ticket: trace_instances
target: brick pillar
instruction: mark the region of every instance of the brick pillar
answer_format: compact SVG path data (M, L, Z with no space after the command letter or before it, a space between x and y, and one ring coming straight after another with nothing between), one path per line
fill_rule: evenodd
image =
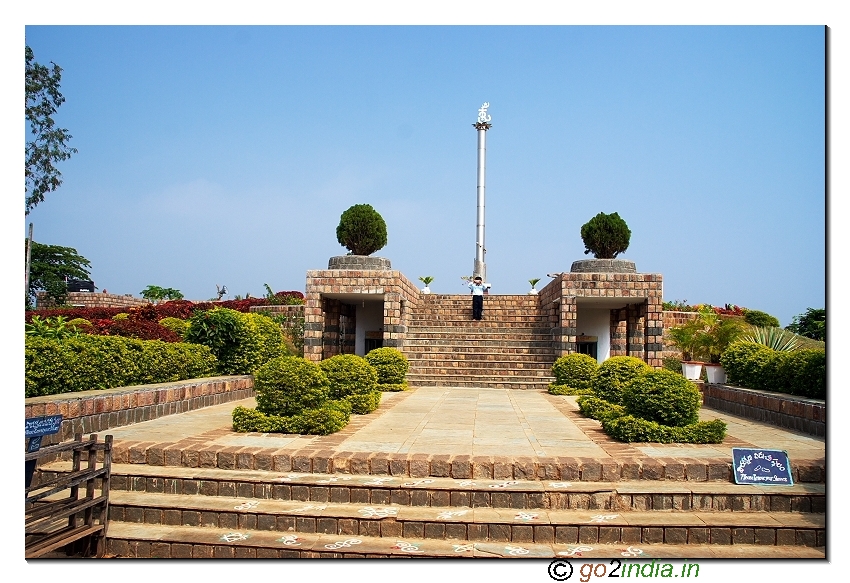
M639 304L631 304L627 306L628 313L627 336L627 351L628 355L645 360L645 342L646 302Z
M341 302L335 299L323 298L323 304L324 318L322 334L322 359L326 359L341 353L340 326L340 320Z
M577 326L577 305L575 296L562 296L560 307L560 325L556 332L555 347L557 355L563 355L573 353L578 349L576 344Z
M626 347L627 337L626 333L627 323L627 311L624 309L612 309L610 312L610 356L625 356L627 352Z
M400 294L396 293L386 293L384 297L383 338L383 346L399 349L403 349L406 332L406 328L402 316L402 299Z
M323 300L320 293L308 291L305 297L305 302L304 315L305 319L304 330L304 358L311 361L317 362L322 359L322 335L324 324L324 317L322 309Z
M656 296L652 296L647 300L646 313L646 327L645 332L646 360L649 365L655 368L662 368L663 364L663 311L660 288Z

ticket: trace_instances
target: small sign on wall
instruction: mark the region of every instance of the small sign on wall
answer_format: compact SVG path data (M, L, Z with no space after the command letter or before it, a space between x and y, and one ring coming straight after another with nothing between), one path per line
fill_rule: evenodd
M782 450L738 448L733 448L733 471L736 484L783 485L793 485L790 465L786 451Z

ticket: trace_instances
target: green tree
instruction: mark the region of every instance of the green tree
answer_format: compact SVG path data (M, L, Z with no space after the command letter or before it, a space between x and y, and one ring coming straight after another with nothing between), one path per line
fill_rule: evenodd
M25 54L25 117L33 138L25 143L25 214L29 214L30 210L44 200L45 193L55 191L62 183L61 174L54 164L69 158L78 151L67 144L72 137L66 129L56 127L53 117L59 107L65 100L59 90L62 69L51 61L52 68L35 62L33 52L30 47L26 45Z
M748 324L759 327L779 327L780 324L777 318L763 311L746 309L744 311L744 319Z
M826 313L825 309L821 309L807 308L805 313L793 317L792 322L786 329L802 336L816 340L822 341L826 341Z
M184 298L183 294L178 290L171 288L165 288L153 285L150 285L139 293L145 299L155 302L166 300L178 300Z
M29 290L27 297L27 303L30 307L35 305L36 292L41 291L47 292L47 296L58 305L62 305L67 295L67 279L75 279L88 280L90 276L90 262L73 248L43 244L33 241L32 245ZM25 239L25 253L28 240Z
M581 236L586 248L585 254L592 253L596 259L613 259L619 254L625 252L629 245L631 232L624 220L617 213L607 214L601 212L581 227Z
M377 211L369 204L359 204L351 207L342 213L340 221L336 231L338 242L349 250L353 255L369 255L383 248L387 243L387 230L385 221Z

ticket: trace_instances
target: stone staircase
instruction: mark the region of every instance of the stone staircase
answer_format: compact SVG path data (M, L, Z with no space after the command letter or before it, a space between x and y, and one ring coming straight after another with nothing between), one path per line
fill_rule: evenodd
M557 357L552 346L551 325L547 317L540 313L537 295L486 295L484 301L484 316L482 321L471 320L471 295L430 294L421 296L420 306L411 315L407 331L404 350L410 364L408 383L418 386L446 386L533 389L545 389L554 379L551 375L551 367Z
M780 488L737 485L724 481L676 481L640 479L622 481L423 478L401 475L287 472L133 464L112 465L107 555L121 557L185 558L196 557L234 558L433 557L609 557L658 558L825 558L825 484L802 483ZM41 468L41 480L69 470L70 463L59 461Z

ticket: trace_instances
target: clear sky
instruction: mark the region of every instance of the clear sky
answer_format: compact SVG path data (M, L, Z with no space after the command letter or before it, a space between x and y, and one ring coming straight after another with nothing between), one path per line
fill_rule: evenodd
M347 253L334 236L341 213L353 204L370 203L388 222L388 245L377 253L414 281L430 274L434 293L463 293L461 277L471 273L475 256L477 108L489 101L493 127L487 134L486 260L493 293L526 293L529 279L569 270L573 261L586 258L579 228L598 212L618 212L632 230L631 246L621 257L635 261L638 271L664 274L664 299L718 305L735 304L772 313L785 325L809 307L825 307L825 29L808 26L26 26L25 39L40 63L55 62L63 68L58 125L69 130L78 153L59 166L65 182L20 223L24 234L30 221L38 242L72 247L92 262L92 277L99 290L136 295L149 284L180 289L189 300L215 297L217 285L227 285L228 297L263 294L265 282L276 290L304 290L306 270L327 268L328 257Z

